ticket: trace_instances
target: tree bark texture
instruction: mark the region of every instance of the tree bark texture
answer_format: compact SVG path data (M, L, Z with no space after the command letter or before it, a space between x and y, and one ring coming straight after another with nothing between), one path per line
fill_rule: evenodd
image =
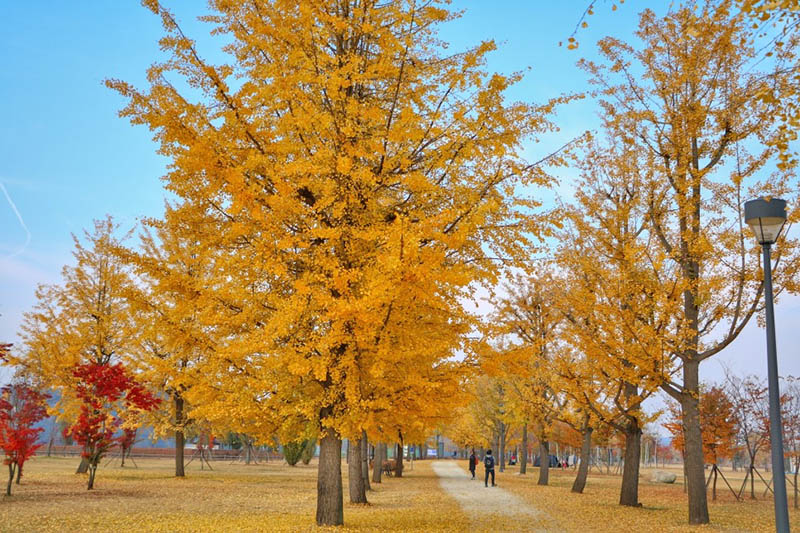
M14 478L15 470L15 465L14 463L10 463L8 464L9 476L7 485L6 496L11 496L11 491L12 483Z
M504 473L505 469L505 451L506 437L507 429L506 424L501 422L501 429L499 437L499 447L498 451L499 459L499 471Z
M717 479L717 466L718 465L714 464L712 472L713 476L712 491L712 501L716 501L717 497L716 491Z
M185 477L184 459L185 439L184 433L182 429L177 429L175 432L175 477ZM184 400L179 396L175 396L174 400L175 418L176 427L181 428L183 423Z
M540 460L538 485L548 485L549 481L549 442L540 438L539 440L540 444L539 449Z
M93 490L94 480L95 482L95 477L98 465L95 463L89 465L88 472L89 476L88 481L87 490Z
M372 482L380 484L381 482L383 467L383 462L386 461L387 449L386 444L381 442L376 445L373 466Z
M369 473L369 446L366 431L362 431L361 446L361 464L363 481L366 491L372 490L370 486Z
M395 477L402 477L403 467L404 469L403 460L403 446L402 440L396 444L396 448Z
M639 471L641 448L641 439L642 431L636 420L629 420L625 433L625 450L621 489L620 490L620 505L637 507L641 505L638 500Z
M320 452L318 468L316 523L319 526L338 526L343 525L343 492L341 474L341 462L342 442L332 429L325 429L320 440Z
M361 438L357 439L349 439L349 451L348 476L350 503L367 503L365 487L362 471L362 453Z
M577 475L574 481L571 491L575 493L583 493L586 483L590 464L591 444L593 429L594 428L588 427L584 429L581 449L580 462Z
M89 461L85 458L82 457L81 461L76 470L76 474L83 474L88 472L89 466Z
M518 458L520 466L519 469L519 474L526 474L527 469L528 449L528 435L527 424L523 424L522 429L522 433L521 452Z
M682 418L685 440L685 464L687 483L689 509L689 524L705 524L709 522L707 498L705 483L701 428L700 426L698 393L699 389L699 362L687 359L684 363L684 386L685 392L682 397Z

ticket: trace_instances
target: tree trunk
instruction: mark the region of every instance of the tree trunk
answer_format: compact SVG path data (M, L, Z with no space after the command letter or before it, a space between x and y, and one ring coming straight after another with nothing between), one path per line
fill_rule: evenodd
M537 484L540 485L548 485L549 479L549 442L540 438L539 440L540 444L539 449L540 458L539 477Z
M522 431L522 435L521 452L518 457L519 462L520 460L519 474L526 474L527 467L528 451L528 439L527 424L523 424Z
M184 433L182 429L175 429L175 477L185 477L184 459L185 439ZM177 428L182 428L184 412L184 400L178 394L174 398L175 423Z
M343 494L341 474L341 462L342 442L331 428L322 431L322 437L320 441L320 451L318 469L316 524L320 526L338 526L343 525Z
M504 473L505 467L505 445L507 429L506 424L501 422L501 429L499 439L499 447L498 451L499 459L499 471Z
M126 448L124 447L122 447L121 452L121 467L124 467L125 461L126 452Z
M370 485L369 474L369 449L368 440L367 436L366 431L362 431L361 446L361 462L362 474L364 486L366 491L372 490Z
M684 362L684 392L681 399L682 413L682 419L685 435L685 459L689 509L689 524L704 524L709 523L707 496L705 487L704 464L702 445L702 439L699 414L699 362L687 358Z
M402 435L400 435L401 439L399 443L396 444L395 473L396 478L402 477L403 467L404 469L403 460L403 450Z
M251 444L248 440L245 445L245 463L246 465L250 465L252 461L252 446Z
M175 477L185 477L184 459L185 443L185 438L183 430L175 430Z
M7 485L6 496L11 496L11 491L12 483L14 478L15 470L15 465L14 463L10 463L8 464L9 476Z
M756 499L754 488L754 478L755 474L754 457L751 457L751 460L749 470L750 477L751 493L751 499Z
M641 443L641 439L642 431L638 423L634 418L628 421L625 433L625 451L619 504L621 505L637 507L641 505L638 500L639 467L640 465Z
M382 482L381 478L382 478L383 463L386 459L386 444L381 442L376 445L375 453L374 457L373 466L372 482L380 484Z
M350 503L367 503L365 487L362 472L362 462L361 458L362 454L361 439L349 439L349 445L348 481L349 489Z
M97 467L98 466L96 463L92 463L89 467L88 472L89 474L87 490L93 490L93 488Z
M683 492L686 493L687 491L687 480L686 461L685 452L682 453L683 467Z
M89 468L89 461L85 458L82 457L81 461L79 465L76 470L76 474L83 474L88 472Z
M575 493L583 493L588 475L589 465L590 465L591 443L593 428L589 427L585 427L583 434L583 439L581 448L580 463L577 475L574 481L571 491Z
M714 464L712 472L713 472L712 496L712 501L716 501L717 497L716 491L717 479L717 466L718 465Z
M23 464L19 464L17 467L15 483L18 485L20 484L20 481L22 473L23 468Z
M46 456L49 457L47 458L51 457L51 454L54 443L54 436L51 435L48 445Z

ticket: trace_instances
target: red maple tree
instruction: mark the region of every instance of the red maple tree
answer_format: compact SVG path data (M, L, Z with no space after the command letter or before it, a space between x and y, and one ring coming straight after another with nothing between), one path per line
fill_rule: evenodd
M36 444L39 434L45 429L41 427L34 427L37 423L47 417L46 402L48 395L34 389L24 383L18 382L0 388L0 445L5 455L4 462L8 467L9 475L6 494L10 497L12 482L16 473L18 485L19 484L24 463L32 456L42 444Z
M92 362L77 365L73 371L73 376L77 379L76 394L82 403L78 420L64 432L83 447L82 455L89 464L88 491L93 488L97 468L103 456L115 442L114 433L121 423L121 414L130 410L151 411L161 401L127 374L121 364L103 364Z
M122 433L116 440L121 449L121 466L124 467L125 463L126 454L129 454L136 440L137 430L136 428L123 428Z

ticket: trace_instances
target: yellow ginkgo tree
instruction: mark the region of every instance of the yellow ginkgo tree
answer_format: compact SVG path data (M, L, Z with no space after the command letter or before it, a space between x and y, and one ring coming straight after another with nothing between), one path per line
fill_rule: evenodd
M528 424L532 425L539 444L540 466L538 484L547 485L549 481L549 434L557 409L559 390L553 379L551 360L559 341L559 332L562 316L555 304L560 289L553 272L553 265L543 261L534 264L535 273L516 272L495 299L495 310L487 327L487 334L499 346L495 349L485 351L482 364L485 371L498 377L507 389L509 411L522 421L523 447L527 448Z
M618 141L612 138L590 142L579 165L581 174L575 185L575 202L562 208L568 223L559 239L566 244L557 251L557 263L562 266L564 288L555 304L565 318L562 330L563 341L575 350L567 350L557 373L563 380L562 390L585 411L622 434L625 439L625 458L620 499L621 505L638 506L638 485L641 436L647 418L642 409L642 402L657 390L671 370L670 358L657 332L670 324L669 306L647 296L657 292L653 263L659 257L654 252L649 222L647 201L652 170L647 156ZM582 374L590 377L586 384L580 383Z
M384 431L376 417L392 414L397 398L405 398L398 412L411 418L436 410L458 385L451 358L462 348L475 319L461 304L471 299L475 284L495 281L499 267L491 255L513 260L524 255L539 229L529 214L536 203L514 195L515 187L545 185L548 179L541 169L520 157L522 141L550 127L545 118L555 101L542 107L506 102L503 95L519 76L486 75L482 63L495 44L487 41L466 52L448 55L436 35L437 25L455 16L437 2L337 0L213 0L207 20L227 41L228 63L215 66L205 60L172 15L155 0L144 2L163 22L167 34L160 42L169 58L150 67L146 91L116 79L106 82L129 101L121 115L151 128L170 163L165 186L181 199L183 210L207 213L220 219L219 233L197 243L221 251L215 261L216 276L199 299L206 326L221 332L205 371L208 391L217 390L217 409L259 409L282 431L288 425L312 424L320 434L317 524L342 524L341 438L359 438L363 431ZM226 393L232 380L239 384L236 396ZM422 414L405 410L413 404Z
M734 8L734 2L722 0L698 5L691 3L674 7L663 19L646 9L641 15L638 36L643 43L638 48L610 37L599 42L604 63L583 62L598 87L605 123L621 144L648 156L651 175L646 186L649 228L654 244L654 290L643 293L659 306L668 306L669 324L658 332L678 372L665 379L660 387L682 405L690 523L708 523L699 407L699 364L727 347L759 310L763 289L760 258L743 220L743 201L758 196L782 196L796 206L795 176L792 167L778 157L776 137L780 135L779 98L792 75L779 61L754 63L752 23ZM791 289L798 262L796 241L782 237L776 259L776 287Z
M215 231L218 226L211 217L188 220L178 208L167 206L163 220L146 220L138 249L116 246L113 251L120 261L127 265L136 282L128 285L124 293L136 328L130 344L130 359L141 380L149 384L151 389L167 396L158 408L144 414L155 435L172 434L175 439L175 476L184 477L184 454L187 432L193 429L195 397L200 396L192 388L199 381L204 382L204 361L214 354L217 331L205 327L198 304L199 294L213 278L214 255L209 255L209 247L200 245L203 235ZM219 430L228 431L234 423L230 417L218 422Z

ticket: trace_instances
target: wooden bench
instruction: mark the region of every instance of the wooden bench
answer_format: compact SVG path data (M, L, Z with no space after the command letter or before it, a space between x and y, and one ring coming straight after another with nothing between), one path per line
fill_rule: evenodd
M396 461L393 459L382 462L382 472L390 477L394 475L396 467ZM369 460L369 467L371 471L374 467L374 460Z

